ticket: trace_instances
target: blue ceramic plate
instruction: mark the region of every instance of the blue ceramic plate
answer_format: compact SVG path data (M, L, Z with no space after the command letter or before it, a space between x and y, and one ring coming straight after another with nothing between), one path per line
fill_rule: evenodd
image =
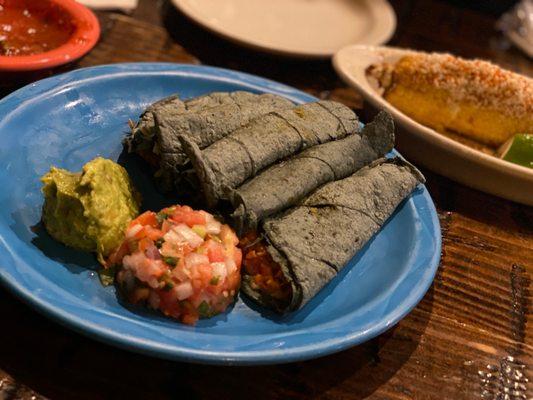
M124 162L136 184L145 194L145 207L156 209L172 201L149 193L152 188L149 173L122 154L121 140L127 129L127 119L135 119L148 104L175 92L186 98L214 91L245 90L280 94L298 103L314 101L313 97L281 84L241 73L207 67L166 64L118 64L74 71L29 85L0 101L0 278L16 295L46 315L83 334L126 349L169 359L218 364L266 364L308 359L339 351L367 340L392 327L419 302L429 287L437 269L441 245L439 224L433 203L425 187L420 187L398 209L382 229L336 278L302 310L284 317L276 317L263 310L255 309L241 297L232 309L212 319L200 321L195 327L186 326L146 310L122 304L116 299L114 287L102 287L96 274L97 262L93 256L71 250L52 240L39 225L42 201L39 178L53 165L76 171L97 154Z

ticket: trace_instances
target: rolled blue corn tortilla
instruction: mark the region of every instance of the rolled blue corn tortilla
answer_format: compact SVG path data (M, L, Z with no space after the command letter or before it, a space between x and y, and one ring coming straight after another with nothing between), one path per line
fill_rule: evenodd
M386 155L394 147L394 125L392 117L388 113L381 111L374 120L363 128L361 135L353 134L345 138L312 147L278 164L271 166L239 187L231 191L230 200L235 210L232 216L233 226L239 234L256 229L259 222L268 217L294 205L314 190L327 183L347 177L371 162Z
M298 205L264 221L258 232L245 236L242 240L244 267L242 289L249 297L261 305L282 313L299 309L318 293L381 228L398 206L425 179L417 169L401 158L378 160L348 177L325 185L318 189Z
M190 135L181 135L180 139L184 150L191 162L201 186L207 204L212 207L219 201L228 199L232 190L274 163L310 147L342 138L355 133L359 130L358 118L354 112L342 104L329 101L319 101L298 106L288 110L273 112L258 118L208 147L202 150Z
M130 152L135 152L139 154L157 168L156 177L161 189L168 192L176 187L175 183L180 181L182 168L188 161L187 156L183 153L178 136L186 133L200 148L206 147L257 117L273 111L288 109L294 106L291 101L280 96L269 94L257 94L241 91L234 92L218 92L185 101L181 101L177 96L171 96L152 105L141 115L140 119L125 142Z
M228 105L243 104L246 102L253 102L260 96L251 93L240 91L235 92L216 92L184 101L180 99L177 94L161 99L147 107L145 111L140 115L139 120L135 123L131 123L131 132L125 139L125 143L128 147L129 151L134 152L143 148L150 149L154 142L157 129L154 114L158 114L163 119L171 121L178 119L185 114L190 114L217 107ZM282 99L287 103L289 108L292 104L288 100Z
M162 99L152 104L140 115L139 119L136 123L130 122L131 128L131 132L124 140L129 152L135 152L142 153L143 150L153 152L158 155L158 150L156 140L157 127L155 114L162 116L167 120L174 120L184 116L184 114L192 114L233 102L233 97L238 97L242 100L250 101L258 96L245 92L235 92L232 94L224 92L216 92L209 95L202 96L184 101L181 100L177 94Z
M153 115L153 112L157 110L165 110L165 112L169 112L182 113L186 111L185 104L179 97L178 95L173 95L168 97L161 99L147 107L140 116L137 122L130 121L130 125L131 131L124 141L127 146L129 151L133 152L140 148L144 147L148 149L151 144L153 144L153 139L155 135L155 123Z
M273 111L288 109L295 107L292 102L279 96L271 94L258 95L246 92L234 92L230 93L214 93L206 97L219 101L216 107L203 107L195 102L195 111L179 115L155 111L154 116L156 123L156 140L158 144L160 156L160 174L170 175L176 180L180 181L180 172L189 159L182 149L182 145L178 138L181 135L186 135L201 149L210 145L237 129L247 124L255 118Z

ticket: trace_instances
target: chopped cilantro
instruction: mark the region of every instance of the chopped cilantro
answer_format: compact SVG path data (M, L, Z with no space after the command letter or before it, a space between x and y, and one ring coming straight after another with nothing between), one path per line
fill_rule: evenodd
M210 281L210 285L216 285L218 284L220 280L220 276L213 276Z
M201 317L208 317L209 315L210 308L207 302L206 301L202 301L198 308L198 311Z
M164 212L160 212L156 214L157 223L161 225L165 219L166 220L169 216L170 215Z
M167 281L164 286L163 289L165 291L170 291L174 286L173 282Z
M163 237L159 238L155 241L155 244L157 248L161 248L163 244L165 241Z
M170 280L170 273L169 271L165 271L163 275L161 275L158 279L159 282L166 282L169 278Z
M179 259L174 257L163 257L163 261L167 264L172 267L175 267L178 263Z

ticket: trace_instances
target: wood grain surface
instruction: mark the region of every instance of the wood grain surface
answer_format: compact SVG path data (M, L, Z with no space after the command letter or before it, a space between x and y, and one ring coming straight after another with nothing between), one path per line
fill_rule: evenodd
M4 289L0 289L0 399L110 399L129 398L166 399L175 398L200 399L310 399L533 399L533 335L531 315L531 281L533 274L533 209L487 195L423 170L428 180L428 188L437 206L442 227L443 241L442 259L434 284L419 305L395 327L370 342L334 355L311 361L264 367L214 367L164 361L126 352L91 340L49 321L18 301ZM328 62L283 59L243 49L209 34L183 17L165 1L141 0L139 7L132 15L98 12L104 34L93 51L78 63L60 70L125 61L162 61L209 64L258 74L295 86L319 97L339 100L364 115L364 105L360 97L337 78ZM494 28L496 14L475 8L476 2L470 2L469 8L449 2L433 0L405 1L392 1L398 16L398 29L390 44L427 50L448 51L467 57L482 57L528 75L533 75L532 62L508 44ZM6 94L32 78L4 80L0 94Z

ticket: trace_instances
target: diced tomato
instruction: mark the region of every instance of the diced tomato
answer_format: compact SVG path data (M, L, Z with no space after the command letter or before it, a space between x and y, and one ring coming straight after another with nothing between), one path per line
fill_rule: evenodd
M226 248L231 248L238 245L239 244L239 240L236 235L228 225L222 225L220 235L219 235Z
M207 248L207 254L210 262L224 262L225 260L225 250L223 246L219 243L215 242L215 241L210 239L204 244Z
M204 286L209 286L209 283L212 277L212 268L210 264L202 264L197 267L199 271L200 275L200 279L202 280Z
M152 240L151 240L147 238L144 238L140 240L138 246L139 244L139 249L141 252L145 252L148 248L152 246L153 244Z
M117 250L114 251L109 257L105 264L105 268L109 268L121 262L125 255L127 255L129 251L129 247L127 242L124 241Z
M288 300L292 294L292 288L285 277L279 264L274 261L268 252L264 241L257 241L258 238L256 234L252 233L242 239L241 245L246 247L244 258L244 266L246 273L252 277L254 282L259 288L259 289L272 297L282 300Z
M217 296L223 291L223 287L220 285L210 285L205 289L214 295Z
M146 236L151 240L155 242L158 239L163 236L163 234L161 230L154 228L150 226L145 226L144 228Z
M176 294L171 291L161 290L157 290L157 295L158 293L160 299L159 308L167 315L171 316L175 318L179 318L181 309Z
M205 225L207 221L205 216L202 212L192 210L189 206L184 206L182 207L176 207L173 214L171 216L172 220L178 223L183 223L187 225L192 228L195 225Z
M146 211L135 219L130 223L129 227L131 227L136 224L144 225L145 226L147 225L156 228L158 227L158 221L157 223L156 213L155 213L151 211Z
M203 284L203 283L202 279L193 279L191 283L192 283L193 289L197 290L202 288Z
M237 291L240 285L240 275L238 274L230 274L226 279L226 286L229 288L236 288Z
M146 237L146 227L143 227L137 231L133 236L133 239L138 240L140 240Z

